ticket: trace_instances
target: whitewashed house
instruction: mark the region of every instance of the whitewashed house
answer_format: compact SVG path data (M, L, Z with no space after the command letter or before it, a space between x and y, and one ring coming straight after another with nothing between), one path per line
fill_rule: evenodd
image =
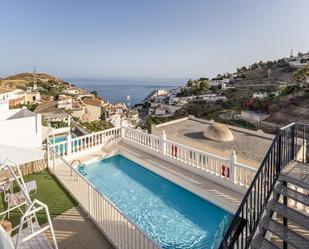
M256 98L262 99L268 96L267 92L257 92L253 93L253 96L251 97Z
M15 146L27 148L39 148L42 146L41 137L41 115L36 113L32 112L25 108L15 109L9 109L9 91L0 90L0 144L11 146Z

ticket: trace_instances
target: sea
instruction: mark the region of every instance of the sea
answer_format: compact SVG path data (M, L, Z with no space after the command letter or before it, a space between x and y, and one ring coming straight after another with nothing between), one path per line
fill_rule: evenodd
M128 104L128 103L132 106L136 104L141 103L153 90L162 89L172 89L180 86L184 86L187 80L183 78L163 79L147 78L143 79L139 78L140 79L66 79L64 80L76 86L83 88L89 91L97 91L98 95L102 98L112 103L122 102ZM128 102L128 96L130 97Z

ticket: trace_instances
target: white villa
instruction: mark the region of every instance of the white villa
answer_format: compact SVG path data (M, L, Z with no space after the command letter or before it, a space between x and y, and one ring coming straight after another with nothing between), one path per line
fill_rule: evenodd
M47 167L46 161L44 159L44 152L42 149L42 142L43 138L41 120L41 115L32 112L25 108L13 109L9 110L9 91L0 88L0 163L8 157L21 165L27 165L25 170L29 173L37 172Z
M34 148L41 148L42 144L41 119L41 115L32 112L25 108L15 109L9 109L9 91L0 90L0 144L4 144L10 146L14 146L18 145L20 147L33 149Z
M50 133L46 148L46 160L49 170L76 201L82 209L112 246L103 248L142 249L160 249L170 245L180 244L184 249L194 244L194 248L276 248L284 242L299 248L308 248L308 214L309 198L303 193L309 189L309 173L307 161L307 141L309 137L309 126L291 124L281 129L276 136L257 131L252 131L190 117L184 118L153 126L150 134L139 129L121 126L82 136L74 137L69 133L66 138L56 142L54 133ZM225 218L211 229L215 231L211 236L207 228L208 222L198 223L205 218L214 220L216 212L197 209L202 205L213 205L214 209L225 214ZM270 209L306 229L291 228L277 223L282 216L273 216L264 210ZM194 234L182 241L182 236L187 236L189 231L196 231L197 226L199 233L208 234L209 241L192 239ZM35 118L28 112L19 109L14 118ZM289 171L297 172L302 169L302 181L297 180L298 175L290 175ZM194 212L190 215L199 215L198 220L191 220L190 216L182 215L184 212ZM52 222L49 222L53 239L62 240L61 236L53 233ZM121 160L114 168L109 168L113 161ZM265 234L257 228L259 224L269 233ZM3 115L3 122L7 122L10 115ZM35 238L37 234L32 232L27 239ZM187 208L175 208L174 202L181 206ZM184 190L188 201L182 199ZM130 208L131 215L126 214L126 208ZM137 208L137 215L143 214L137 218L133 214ZM145 193L142 198L134 194ZM285 237L285 233L290 233L292 237ZM289 189L282 183L288 182ZM180 194L174 194L175 187ZM128 182L134 181L128 186L124 185ZM182 224L177 230L177 222ZM111 181L116 176L118 180ZM0 242L5 240L0 236ZM39 248L53 248L45 246ZM292 199L287 201L286 196ZM149 175L154 178L148 179Z

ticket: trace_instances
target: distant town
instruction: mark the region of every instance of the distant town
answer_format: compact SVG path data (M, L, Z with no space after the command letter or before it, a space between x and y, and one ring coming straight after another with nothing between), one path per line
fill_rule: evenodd
M94 91L90 92L62 80L46 74L36 72L20 74L1 79L0 99L8 98L10 109L19 108L24 106L30 110L42 115L42 125L57 128L65 127L69 124L86 133L94 132L112 127L127 126L150 130L151 125L190 115L251 129L261 129L268 132L273 132L282 125L291 122L296 118L307 123L309 119L309 101L308 97L309 73L309 53L299 53L295 57L292 53L289 57L275 61L259 62L246 67L239 68L233 73L226 73L211 79L205 77L194 80L189 79L185 86L172 89L158 89L151 92L142 103L130 108L124 103L112 103L100 96Z

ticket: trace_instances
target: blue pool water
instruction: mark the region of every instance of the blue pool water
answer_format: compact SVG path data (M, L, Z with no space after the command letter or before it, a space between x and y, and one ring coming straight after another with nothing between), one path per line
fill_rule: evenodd
M55 143L63 142L66 141L67 135L58 135L60 136L55 136ZM76 138L77 136L76 134L72 133L71 134L72 138ZM53 138L50 138L50 142L53 142Z
M125 214L130 218L165 249L172 249L197 248L201 249L212 248L216 249L219 245L225 229L229 223L232 216L226 211L212 204L179 186L148 170L123 156L118 155L85 166L83 169L85 177L100 191L106 196Z

